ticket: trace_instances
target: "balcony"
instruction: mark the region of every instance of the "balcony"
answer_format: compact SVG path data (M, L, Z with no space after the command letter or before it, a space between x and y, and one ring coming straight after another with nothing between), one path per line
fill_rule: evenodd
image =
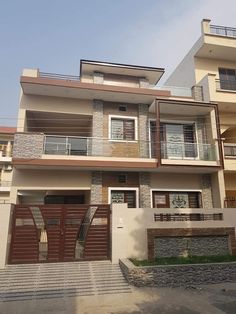
M221 80L217 79L215 80L216 84L216 90L232 91L236 91L236 80Z
M210 33L213 34L222 36L231 37L236 37L236 28L227 27L214 25L210 25Z
M87 156L117 157L138 158L149 158L149 141L124 141L126 140L118 141L101 138L84 137L62 136L58 136L46 135L44 142L44 148L43 153L47 155Z
M190 160L217 161L216 154L216 144L191 143L181 142L176 143L166 142L162 142L161 145L161 156L163 159Z
M12 146L9 142L8 144L0 144L0 163L2 164L11 162L12 152Z

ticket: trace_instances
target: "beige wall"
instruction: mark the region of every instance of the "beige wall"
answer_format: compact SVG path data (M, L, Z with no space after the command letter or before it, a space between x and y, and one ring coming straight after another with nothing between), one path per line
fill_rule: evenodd
M174 189L179 190L184 189L187 191L192 189L196 189L197 190L201 189L201 175L197 174L188 174L178 173L180 174L172 173L151 173L151 189Z
M236 171L235 172L235 173L231 172L233 173L226 173L224 174L225 184L225 190L236 190L236 175ZM235 166L235 170L236 170L236 167Z
M0 245L0 269L5 267L5 265L7 262L9 250L10 240L10 227L12 211L12 205L10 204L0 204L0 240L1 238Z
M91 183L91 173L86 171L66 170L33 170L19 169L15 169L14 173L13 182L13 186L19 188L24 188L26 187L30 189L35 189L33 188L42 189L46 189L50 188L53 189L57 188L61 189L61 188L65 189L78 188L90 189Z
M13 183L11 189L10 199L12 203L17 203L17 194L19 190L29 191L36 190L34 191L47 190L90 190L91 186L91 173L88 171L58 170L33 170L19 169L15 169L13 176ZM40 200L43 197L39 196Z
M112 262L117 263L122 258L126 258L147 259L147 228L206 228L229 227L236 227L236 209L217 209L207 210L207 213L211 214L216 213L223 213L224 221L214 221L212 220L204 221L158 222L154 221L154 213L206 213L206 210L202 209L173 209L175 210L168 209L134 208L136 209L127 208L127 204L113 204L112 209L112 219L113 223L112 234Z

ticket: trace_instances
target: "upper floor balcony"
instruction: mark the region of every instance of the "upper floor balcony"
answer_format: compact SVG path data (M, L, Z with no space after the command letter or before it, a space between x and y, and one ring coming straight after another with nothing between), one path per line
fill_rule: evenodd
M6 144L0 144L0 164L7 163L11 162L12 154L12 150L13 146L11 142L9 141L10 142L6 142Z

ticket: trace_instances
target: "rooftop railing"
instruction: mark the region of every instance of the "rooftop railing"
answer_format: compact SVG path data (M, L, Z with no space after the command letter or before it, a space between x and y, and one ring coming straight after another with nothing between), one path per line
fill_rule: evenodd
M187 87L170 86L162 85L164 86L154 86L153 89L161 90L165 90L170 91L172 96L179 96L188 97L192 97L192 89Z
M72 81L80 81L80 76L68 75L52 73L43 72L39 72L39 77L44 78L54 79L58 79Z
M210 25L210 32L213 34L229 37L236 37L236 28L227 27L214 25Z

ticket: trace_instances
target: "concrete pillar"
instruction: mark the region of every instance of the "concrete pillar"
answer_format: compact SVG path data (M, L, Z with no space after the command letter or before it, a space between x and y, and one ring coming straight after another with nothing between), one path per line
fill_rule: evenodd
M140 191L140 208L151 208L151 203L150 186L150 173L146 172L140 172L139 178L140 184L139 193Z
M217 172L212 174L211 177L212 184L212 188L213 194L212 192L213 198L213 204L215 208L224 208L225 192L225 185L224 176L224 172L225 171L221 170Z
M201 23L201 27L202 35L205 34L209 34L210 32L210 24L211 20L209 19L203 19Z
M12 212L14 207L10 204L0 204L0 269L5 268L8 258L10 243L10 236L11 228L10 230Z
M92 172L92 179L91 190L90 203L93 204L102 204L102 172L96 171L94 172Z
M138 110L139 114L139 143L140 157L143 158L148 158L149 156L149 141L148 130L148 120L149 106L146 104L139 104Z

